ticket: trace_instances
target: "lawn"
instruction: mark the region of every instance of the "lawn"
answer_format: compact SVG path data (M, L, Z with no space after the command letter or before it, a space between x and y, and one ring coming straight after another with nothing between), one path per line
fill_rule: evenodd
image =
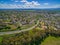
M60 37L56 37L58 38L51 36L50 36L44 40L41 44L42 45L60 45Z

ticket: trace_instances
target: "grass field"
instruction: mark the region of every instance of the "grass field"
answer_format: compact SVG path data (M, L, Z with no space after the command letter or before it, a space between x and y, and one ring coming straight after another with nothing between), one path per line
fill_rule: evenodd
M3 37L0 37L0 44L2 41Z
M58 38L50 36L44 40L41 44L42 45L60 45L60 37L56 37Z

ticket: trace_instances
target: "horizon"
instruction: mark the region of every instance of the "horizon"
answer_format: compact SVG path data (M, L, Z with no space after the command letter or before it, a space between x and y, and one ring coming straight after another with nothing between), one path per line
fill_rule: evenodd
M60 8L60 1L58 0L0 0L0 9L45 9L56 8Z

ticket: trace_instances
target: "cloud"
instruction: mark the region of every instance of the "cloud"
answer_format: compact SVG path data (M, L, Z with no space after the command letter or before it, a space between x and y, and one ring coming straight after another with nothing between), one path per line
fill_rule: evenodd
M49 6L43 6L39 8L60 8L60 5L53 5Z
M22 0L19 2L27 2L27 0Z
M15 2L19 2L20 1L16 0Z
M30 2L26 0L23 0L20 2L24 3L23 6L25 8L35 8L39 6L40 6L40 2L39 4L38 1L32 1Z
M24 4L29 5L40 5L37 1L33 1L31 2L27 2Z
M10 0L13 1L15 0Z
M49 3L44 3L44 5L49 5Z
M21 5L17 4L19 5L15 4L1 4L0 2L0 8L5 9L3 8L8 9L20 8L43 8L41 9L48 8L56 8L60 7L60 5L56 5L46 6L35 6L34 4L30 4L29 2L29 4Z
M12 8L10 9L15 8L56 8L60 7L60 5L56 4L58 5L51 5L51 7L49 3L45 3L41 4L37 1L32 1L30 2L26 0L14 0L14 2L18 2L20 4L15 3L11 4L4 3L0 3L0 8L10 8L8 9Z
M8 9L19 8L23 8L22 5L12 4L0 4L0 8L5 9L3 8Z

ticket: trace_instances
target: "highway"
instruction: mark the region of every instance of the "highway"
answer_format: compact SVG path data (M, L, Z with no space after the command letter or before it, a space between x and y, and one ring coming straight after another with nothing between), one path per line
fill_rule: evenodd
M6 32L0 32L0 35L4 35L13 34L24 32L31 30L36 27L39 23L39 20L38 20L36 25L34 25L34 26L27 29L21 30L12 31Z

